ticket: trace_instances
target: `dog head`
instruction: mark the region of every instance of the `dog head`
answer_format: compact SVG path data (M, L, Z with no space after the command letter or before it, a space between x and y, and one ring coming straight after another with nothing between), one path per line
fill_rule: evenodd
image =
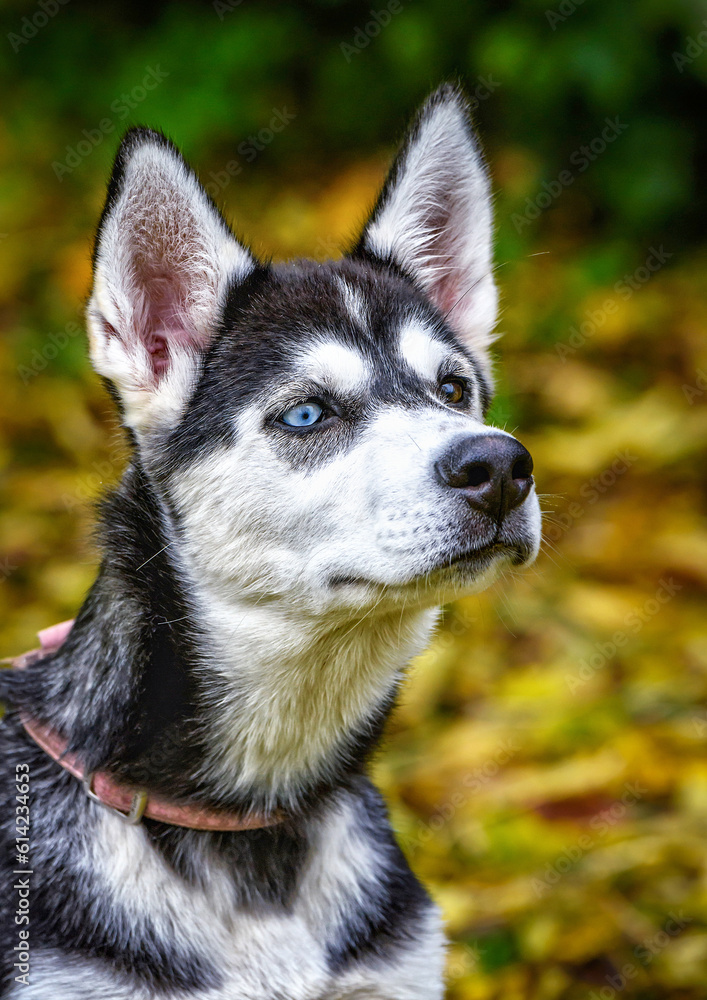
M213 598L227 602L237 595L330 613L383 605L431 606L488 584L500 567L529 563L538 551L540 518L529 453L513 436L484 422L492 391L488 350L497 313L491 261L492 227L489 182L461 92L445 85L426 102L404 141L376 205L355 247L340 262L263 265L232 233L176 149L160 134L144 129L130 130L120 147L96 241L94 285L87 312L92 363L113 389L142 464L180 533L185 564Z

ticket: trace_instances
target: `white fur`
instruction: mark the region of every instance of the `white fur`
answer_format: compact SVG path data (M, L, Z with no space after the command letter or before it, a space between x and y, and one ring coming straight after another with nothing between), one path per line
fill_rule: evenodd
M179 949L188 952L195 949L213 961L217 969L225 974L228 983L225 990L204 993L202 997L246 997L250 1000L267 1000L278 992L294 1000L305 1000L319 996L328 979L322 943L322 928L310 928L302 914L263 907L260 912L234 907L232 885L220 862L207 853L201 858L200 877L205 886L190 885L172 871L150 844L143 829L127 826L106 812L94 842L94 867L104 878L106 891L136 927L148 920Z
M340 807L332 811L318 824L308 867L303 875L301 897L296 911L306 913L309 926L319 935L330 933L346 920L346 899L356 898L366 883L373 885L381 863L381 847L373 844L362 835L356 800L343 795ZM424 927L414 941L401 948L398 954L387 963L355 963L339 977L326 994L327 1000L380 1000L385 997L394 1000L438 1000L442 997L445 944L440 913L434 906L426 915Z
M459 96L451 95L423 110L418 133L405 152L397 182L367 228L364 239L369 249L385 258L390 256L417 279L443 313L457 334L470 346L483 352L491 343L497 308L497 294L492 275L492 225L489 183L480 153L471 135L466 108Z
M297 364L302 374L325 386L334 394L347 394L361 392L370 380L373 373L360 352L333 341L314 341L312 346L297 357Z
M352 319L361 327L367 327L369 320L369 312L364 298L353 284L344 278L338 277L337 282L342 293L344 303Z
M401 356L411 369L425 381L435 381L443 362L449 362L451 353L449 346L436 338L417 321L413 319L405 324L401 330L399 339ZM464 358L463 363L467 364Z
M64 953L55 950L34 947L31 954L31 969L28 985L15 982L7 994L7 1000L97 1000L104 997L113 1000L157 1000L157 995L145 989L138 989L112 973L105 962L76 958L68 959Z

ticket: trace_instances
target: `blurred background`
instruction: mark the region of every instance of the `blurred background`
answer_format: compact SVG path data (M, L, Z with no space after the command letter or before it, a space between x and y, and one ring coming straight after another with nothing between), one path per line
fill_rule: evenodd
M87 363L81 313L88 289L91 240L119 135L134 122L161 128L177 142L238 230L264 255L334 257L356 232L374 198L405 122L429 90L448 77L463 78L494 177L502 309L495 422L517 433L533 454L546 517L544 550L535 568L449 608L435 646L416 663L376 768L407 854L444 909L450 933L449 998L460 1000L641 997L647 1000L703 1000L707 994L707 642L703 599L707 570L704 506L707 376L705 243L707 6L694 0L569 0L312 2L93 3L83 0L2 3L0 162L0 398L2 653L15 654L34 645L36 629L73 615L95 573L92 502L120 474L125 452L111 406Z

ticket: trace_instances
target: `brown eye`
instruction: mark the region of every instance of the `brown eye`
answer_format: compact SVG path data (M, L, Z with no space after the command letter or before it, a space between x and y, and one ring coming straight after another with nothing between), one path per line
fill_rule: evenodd
M440 385L440 393L444 402L450 404L461 402L464 398L466 387L465 383L459 380L453 379L449 379Z

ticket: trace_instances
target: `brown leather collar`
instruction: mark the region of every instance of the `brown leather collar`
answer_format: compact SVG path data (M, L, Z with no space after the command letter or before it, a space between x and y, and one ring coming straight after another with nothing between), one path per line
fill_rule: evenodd
M169 824L204 831L240 831L264 828L282 822L283 816L277 812L268 815L254 812L242 813L220 811L194 805L182 805L168 801L145 791L119 783L105 770L87 774L77 755L68 752L68 741L49 726L32 718L25 713L20 713L21 722L27 733L49 756L82 782L89 797L109 809L126 823L135 824L145 817ZM41 647L10 661L14 669L23 669L36 659L58 649L74 625L71 619L39 632Z

